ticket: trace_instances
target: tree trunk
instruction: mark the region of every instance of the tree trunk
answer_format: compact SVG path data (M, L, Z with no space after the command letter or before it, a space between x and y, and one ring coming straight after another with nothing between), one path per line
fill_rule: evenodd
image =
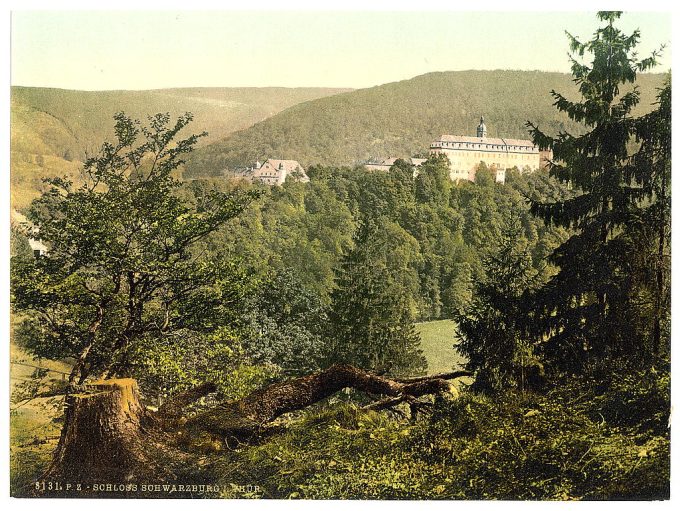
M42 478L43 480L82 484L111 482L120 484L153 476L157 479L164 471L158 471L158 460L150 458L152 445L158 433L153 426L153 421L139 401L139 392L136 382L131 379L99 381L86 385L84 391L66 396L64 424L59 442L52 461Z
M81 352L72 369L69 376L69 384L80 384L87 377L87 373L85 369L86 360L93 345L91 341Z
M185 411L186 407L190 405L202 397L217 391L217 386L211 382L198 385L167 400L158 410L159 415L166 419L170 419L180 417Z
M663 313L664 281L664 275L665 271L664 264L664 257L666 238L666 225L667 221L663 205L666 200L666 192L665 179L662 178L660 196L658 200L662 204L661 213L661 218L659 222L658 245L656 265L656 287L654 313L653 342L653 355L656 363L660 357L661 345L661 325Z

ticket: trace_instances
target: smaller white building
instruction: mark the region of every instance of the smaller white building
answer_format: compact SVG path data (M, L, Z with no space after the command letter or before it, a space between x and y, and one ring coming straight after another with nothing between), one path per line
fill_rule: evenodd
M364 166L367 170L372 171L389 172L390 169L399 158L393 157L388 158L380 158L369 162L364 164ZM417 168L419 167L427 160L423 158L401 158L407 163L412 164L416 169L414 172L414 178L418 174Z
M267 159L263 164L257 162L252 170L252 182L258 181L270 185L282 185L288 178L303 182L309 182L309 179L303 167L295 160L289 160Z
M28 238L28 242L31 249L35 257L45 256L48 250L45 244L38 239Z
M30 248L35 257L45 256L48 252L48 247L39 239L39 229L35 226L22 214L12 208L10 211L10 225L21 233L27 237Z

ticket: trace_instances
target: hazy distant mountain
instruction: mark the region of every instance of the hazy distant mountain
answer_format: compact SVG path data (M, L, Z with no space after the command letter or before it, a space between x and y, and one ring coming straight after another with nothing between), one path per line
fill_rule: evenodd
M99 91L95 92L26 87L11 87L11 142L12 198L14 207L23 207L41 188L40 179L46 175L71 174L81 166L77 161L96 152L104 141L113 138L113 114L121 110L135 118L145 119L147 115L169 111L173 117L188 111L194 113L194 121L187 130L187 135L207 130L210 135L201 141L202 145L220 139L234 131L246 128L295 104L346 91L349 89L311 88L192 88L139 91Z
M553 89L573 97L577 89L568 74L527 71L499 71L432 72L407 80L335 95L296 105L247 129L233 133L225 139L201 148L192 155L185 176L217 175L225 168L237 167L267 157L299 160L304 166L316 163L331 164L351 164L377 156L407 156L426 151L433 139L443 134L459 134L474 135L480 116L484 114L490 137L528 138L525 122L531 120L550 133L559 130L578 132L581 127L556 112L549 92ZM664 77L660 74L639 76L642 101L637 113L649 111Z

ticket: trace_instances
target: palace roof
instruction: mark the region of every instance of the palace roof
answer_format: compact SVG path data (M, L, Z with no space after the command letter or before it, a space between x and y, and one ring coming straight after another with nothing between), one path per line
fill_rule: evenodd
M443 135L433 142L432 145L439 143L437 142L456 143L470 143L475 144L496 145L507 146L524 147L534 149L535 145L530 140L510 139L499 138L477 137L454 135Z

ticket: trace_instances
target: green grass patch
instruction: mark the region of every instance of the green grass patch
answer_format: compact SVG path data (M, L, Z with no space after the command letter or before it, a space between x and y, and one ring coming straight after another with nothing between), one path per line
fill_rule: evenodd
M37 360L12 341L10 347L11 370L10 377L11 388L10 415L10 491L12 496L19 497L26 496L32 484L47 467L58 442L61 426L60 418L63 412L63 398L59 396L49 397L33 397L37 391L43 391L55 384L61 384L61 376L57 373L46 373L41 377L36 377L35 366L67 373L71 368L66 362L60 361Z
M451 320L439 320L416 324L416 329L421 337L421 348L428 363L428 374L435 374L462 368L465 361L464 357L454 350L454 345L456 342L457 328L455 322Z
M51 399L36 399L22 406L12 405L10 415L10 489L11 495L17 497L26 496L31 486L34 482L47 467L58 442L61 426L60 422L54 420L56 416L60 415L62 407L62 400L55 398Z

